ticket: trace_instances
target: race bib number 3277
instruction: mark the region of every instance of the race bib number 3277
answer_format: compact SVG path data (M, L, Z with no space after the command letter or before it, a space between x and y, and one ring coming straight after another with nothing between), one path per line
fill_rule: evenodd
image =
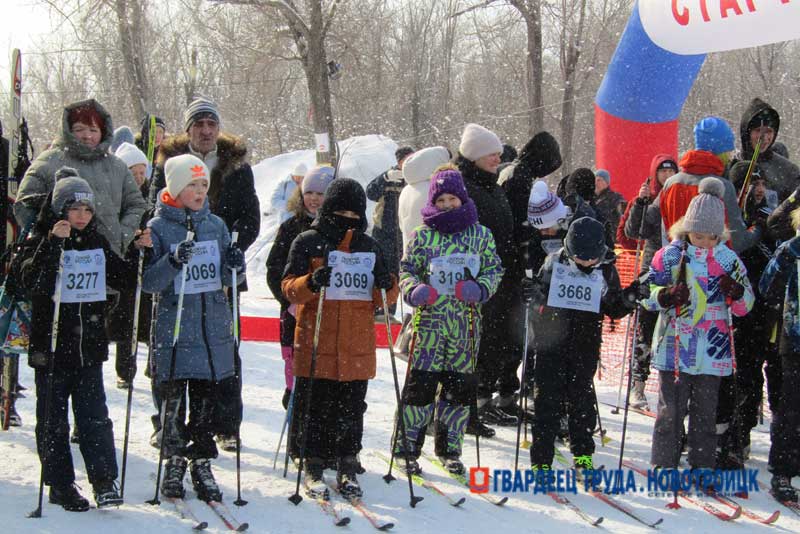
M102 301L106 300L106 264L104 250L102 248L82 251L74 250L68 250L63 252L63 267L60 280L61 302L68 303L78 303Z

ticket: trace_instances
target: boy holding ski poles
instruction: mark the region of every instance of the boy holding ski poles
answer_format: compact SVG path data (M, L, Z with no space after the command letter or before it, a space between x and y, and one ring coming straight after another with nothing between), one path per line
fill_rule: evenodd
M204 163L194 155L186 154L170 158L165 165L166 187L159 193L154 217L149 223L152 241L152 255L143 276L143 290L160 295L155 321L154 371L162 400L163 434L160 459L168 458L161 492L165 497L182 498L184 494L183 480L189 461L192 482L199 499L206 501L221 501L222 494L212 474L210 460L217 457L217 448L213 438L217 426L216 403L216 384L234 374L234 344L231 312L223 287L233 284L231 268L241 273L244 268L244 253L233 244L224 221L210 212L207 196L211 173ZM181 416L180 403L187 386L189 394L189 410L188 425Z
M106 286L121 290L135 278L136 262L124 260L114 253L108 241L97 230L93 190L73 169L65 167L56 172L56 186L40 211L32 236L24 245L21 271L23 284L32 300L32 325L29 352L29 365L35 369L36 395L36 441L42 468L41 482L50 486L49 501L69 511L87 511L90 503L77 491L69 441L68 400L72 401L76 424L81 436L80 447L98 508L122 503L115 481L118 475L113 433L104 391L102 364L108 357L108 341L105 330ZM38 517L41 513L41 483L39 507L31 516Z

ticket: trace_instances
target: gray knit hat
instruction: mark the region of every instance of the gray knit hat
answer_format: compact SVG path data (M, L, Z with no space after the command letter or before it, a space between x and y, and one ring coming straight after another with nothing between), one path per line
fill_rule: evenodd
M712 177L706 177L700 183L698 189L698 195L692 198L685 214L682 231L687 232L705 233L718 236L722 236L725 230L725 208L722 198L726 188L720 179Z
M65 166L57 170L55 174L56 181L52 196L51 209L58 216L63 216L66 210L76 203L85 204L95 213L94 195L92 190L87 181L80 177L75 169L70 167Z
M204 97L198 97L193 100L186 109L184 113L184 131L188 131L195 121L205 118L210 118L214 120L221 126L221 119L218 107L216 103Z

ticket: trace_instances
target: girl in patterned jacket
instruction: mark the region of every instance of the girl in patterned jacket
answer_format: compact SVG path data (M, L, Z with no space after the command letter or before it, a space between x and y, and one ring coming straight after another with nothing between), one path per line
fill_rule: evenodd
M743 262L725 243L725 208L723 203L724 185L718 178L709 177L700 182L697 196L692 199L684 217L671 228L673 242L658 251L653 258L650 269L651 295L643 303L646 309L660 312L652 345L653 365L660 373L660 387L657 416L654 428L651 456L651 464L666 468L676 468L680 459L682 420L689 414L688 444L689 448L688 461L693 469L714 468L716 443L716 411L721 377L731 375L735 366L730 330L731 314L744 317L753 306L754 296Z
M420 473L417 461L424 439L424 431L436 409L438 422L436 445L436 453L450 472L462 474L466 471L460 459L463 438L469 416L469 408L475 401L477 379L474 373L480 326L480 304L487 301L496 291L503 273L491 231L478 223L475 205L468 195L461 175L455 167L448 165L438 169L431 178L427 204L421 211L424 223L413 232L401 262L400 287L406 302L415 307L414 336L410 357L410 372L403 391L403 416L408 443L402 443L402 436L398 436L394 452L409 459L409 470ZM438 405L434 405L436 390L440 383L443 389Z

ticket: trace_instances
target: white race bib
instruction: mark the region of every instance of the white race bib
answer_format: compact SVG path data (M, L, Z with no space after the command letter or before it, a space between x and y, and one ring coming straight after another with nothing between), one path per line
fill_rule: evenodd
M604 284L602 273L596 269L589 274L585 274L574 266L554 262L547 305L553 307L571 309L598 313Z
M455 296L455 285L460 281L465 279L464 272L466 266L473 277L477 277L480 267L480 260L478 254L462 253L451 254L451 255L435 257L431 261L429 267L429 282L436 290L440 295Z
M217 240L210 240L195 243L192 256L186 268L186 275L185 294L196 294L220 290L222 286L220 273L221 263L219 246ZM181 291L181 276L179 273L174 280L174 290L177 295ZM175 251L178 245L172 245L170 250Z
M555 238L553 239L541 239L541 246L545 253L549 255L556 252L561 249L563 245L563 240Z
M102 248L81 251L75 250L67 250L63 252L63 267L60 280L61 303L79 303L105 301L107 297L106 292L106 263L105 254Z
M373 269L375 262L375 252L365 252L347 253L339 251L332 251L328 257L328 266L332 267L330 285L326 290L326 300L347 300L372 301L372 294L374 278Z

